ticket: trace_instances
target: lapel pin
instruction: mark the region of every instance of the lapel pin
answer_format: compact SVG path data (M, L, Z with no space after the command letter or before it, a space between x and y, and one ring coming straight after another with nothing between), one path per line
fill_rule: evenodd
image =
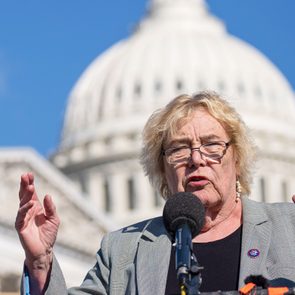
M260 255L260 251L257 249L250 249L247 253L247 255L251 258L256 258Z

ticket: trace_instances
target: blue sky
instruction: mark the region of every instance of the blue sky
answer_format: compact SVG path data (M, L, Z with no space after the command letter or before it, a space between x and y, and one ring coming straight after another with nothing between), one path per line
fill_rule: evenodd
M22 1L10 0L1 2L0 7L0 147L27 146L32 147L45 156L52 152L58 145L63 118L69 92L83 71L93 59L117 41L130 35L132 29L144 14L147 0L80 0L44 1L32 0ZM253 45L265 54L284 74L295 90L295 0L207 0L210 11L224 21L229 32Z

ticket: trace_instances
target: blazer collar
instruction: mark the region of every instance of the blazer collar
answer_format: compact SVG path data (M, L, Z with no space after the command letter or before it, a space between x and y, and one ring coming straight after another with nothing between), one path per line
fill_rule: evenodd
M156 294L161 295L165 293L166 283L168 273L168 269L170 260L171 248L172 245L170 237L166 230L161 217L150 220L151 221L144 230L138 242L138 248L136 260L136 274L138 294L144 295L151 294Z
M270 243L270 239L271 233L270 223L264 209L264 204L253 201L246 198L242 198L243 206L243 225L242 240L241 251L240 266L239 283L239 287L241 287L245 284L244 281L245 278L250 275L257 275L265 273L266 259Z

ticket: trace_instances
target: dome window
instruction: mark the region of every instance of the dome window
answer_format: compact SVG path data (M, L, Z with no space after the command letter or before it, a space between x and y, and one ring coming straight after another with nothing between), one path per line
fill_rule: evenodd
M104 182L103 186L104 192L104 206L105 212L111 212L112 209L111 202L110 188L109 183L107 179L105 179Z
M109 136L105 138L104 141L105 145L107 146L111 146L112 142L112 138L113 137Z
M237 86L238 93L242 95L243 94L245 93L245 87L243 83L241 82L239 82Z
M156 81L155 84L155 91L156 93L160 93L162 89L162 83L160 81Z
M134 93L137 97L141 96L142 89L141 84L137 83L136 82L134 89Z
M135 132L127 134L127 138L131 141L136 141L136 140L138 136L139 135Z
M128 189L128 206L130 210L134 210L135 209L137 204L136 203L136 199L135 186L134 179L129 177L127 185Z
M83 173L81 173L78 177L79 179L80 187L82 191L82 192L86 193L86 197L89 192L88 189L88 180L90 180L86 177L88 176Z
M260 190L260 194L261 200L262 202L266 202L266 185L265 180L262 176L259 181Z
M101 90L100 97L101 98L98 109L98 117L100 120L103 119L104 111L105 98L106 92L106 84L104 84Z
M182 90L183 88L183 82L181 80L177 80L176 83L176 90Z
M281 186L282 193L283 199L286 203L287 202L289 201L289 197L290 193L289 195L288 185L286 181L282 181Z
M218 89L221 93L222 92L225 90L225 84L221 79L218 83Z
M118 87L116 91L116 94L117 102L121 102L122 96L122 88L120 87Z

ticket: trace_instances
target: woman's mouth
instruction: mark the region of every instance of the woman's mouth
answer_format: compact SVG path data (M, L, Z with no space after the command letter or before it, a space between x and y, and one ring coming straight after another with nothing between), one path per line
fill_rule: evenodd
M189 177L186 182L186 188L201 189L209 183L209 181L206 177L200 176L191 176L193 177Z

